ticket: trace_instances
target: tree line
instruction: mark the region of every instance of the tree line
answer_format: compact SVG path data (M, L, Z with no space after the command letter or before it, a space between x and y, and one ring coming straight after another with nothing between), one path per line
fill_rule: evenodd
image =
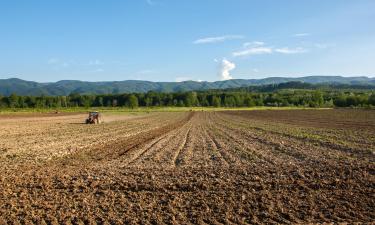
M371 90L358 91L328 90L314 90L286 89L269 92L257 92L246 90L235 90L230 90L190 91L189 92L167 93L154 92L142 93L120 94L92 95L83 95L73 93L67 96L19 96L15 94L8 96L0 96L0 108L58 108L81 107L127 107L131 108L142 107L161 107L165 106L186 107L239 107L272 106L278 107L289 106L318 107L370 107L375 106L375 92Z

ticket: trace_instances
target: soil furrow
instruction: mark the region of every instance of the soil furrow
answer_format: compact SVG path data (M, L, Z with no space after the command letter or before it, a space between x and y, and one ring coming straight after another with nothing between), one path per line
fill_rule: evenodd
M190 127L187 132L181 144L181 145L176 152L175 156L173 158L174 164L176 167L180 166L183 162L185 155L187 155L186 152L190 151L186 149L190 148L190 146L188 146L188 144L191 134L191 130L192 128Z
M320 144L313 140L320 135L324 138L336 138L339 145L347 145L355 150L359 146L374 146L375 129L365 123L374 124L375 111L337 110L322 112L315 110L298 111L288 110L288 112L271 111L221 112L168 112L137 115L114 116L112 122L96 125L77 124L81 119L80 115L56 117L24 118L26 124L20 124L14 119L0 117L0 140L9 140L15 143L0 142L0 224L111 224L270 224L373 223L375 203L375 154L360 155L338 150L333 146ZM298 131L317 136L304 139L292 137ZM335 123L342 124L349 130L336 132ZM50 154L57 154L51 160L38 160ZM329 123L334 125L335 129L329 129ZM367 130L359 135L361 127ZM346 135L353 135L347 142ZM302 126L305 119L308 126ZM31 132L35 126L36 134ZM18 134L20 141L14 139Z
M306 138L307 139L309 143L316 143L322 146L336 151L340 153L344 156L345 155L349 155L359 159L364 160L371 158L370 156L373 154L371 150L369 150L368 145L364 145L367 146L361 149L360 149L356 147L349 147L334 143L330 140L322 140L312 139L308 137L300 137L296 135L292 135L287 133L274 130L267 129L257 126L249 126L249 128L263 132L271 135L272 134L279 136L277 137L282 137L292 139L296 139L294 140L299 141L306 142ZM234 123L241 124L248 124L250 120L245 120L246 116L241 119L241 117L236 117L238 118L234 118L228 119ZM325 151L328 155L331 151ZM356 138L356 142L360 141L358 140L360 139ZM375 143L369 143L368 144L372 145Z
M260 133L255 129L253 133L248 129L243 129L241 125L232 122L232 124L230 127L226 125L221 125L235 132L240 132L248 138L250 138L266 146L272 146L274 153L278 152L280 157L280 154L289 156L296 159L295 160L296 163L305 163L307 162L312 165L318 165L323 163L328 164L326 159L330 151L324 151L311 145L308 146L309 152L302 151L307 148L303 146L304 144L300 142L295 140L291 140L285 137L274 137L269 133L266 134L267 138L261 136L265 134L264 132ZM224 124L228 124L229 120L225 120ZM319 152L323 155L313 155ZM312 148L316 149L316 151L312 151ZM289 161L290 159L288 158L284 161ZM300 146L302 147L297 148L296 146ZM273 141L275 139L278 141Z
M212 147L213 154L212 157L215 157L211 159L216 160L220 160L221 164L224 166L229 166L229 163L224 156L226 153L225 154L225 150L222 149L221 146L217 145L215 141L214 141L212 136L205 130L205 136L208 141L209 145L207 146Z

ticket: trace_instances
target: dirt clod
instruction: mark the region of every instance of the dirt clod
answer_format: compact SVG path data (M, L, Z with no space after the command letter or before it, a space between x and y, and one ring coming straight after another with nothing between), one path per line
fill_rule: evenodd
M245 111L150 113L139 115L104 115L106 123L90 126L81 123L87 115L62 113L49 115L13 116L0 117L0 224L196 224L269 224L292 223L302 224L311 223L371 223L375 221L375 191L375 158L373 153L375 148L375 111L355 110L291 110L287 111Z

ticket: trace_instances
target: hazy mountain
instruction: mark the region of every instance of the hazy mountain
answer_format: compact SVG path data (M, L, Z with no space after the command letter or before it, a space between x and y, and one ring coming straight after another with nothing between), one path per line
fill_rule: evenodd
M375 85L375 78L361 77L322 76L309 76L307 77L294 78L280 77L272 77L261 79L236 79L223 81L209 82L186 81L182 82L156 82L132 80L120 81L98 82L90 82L71 80L66 80L50 83L41 83L23 80L15 78L7 79L0 79L0 95L9 95L13 93L20 95L69 95L70 93L91 94L110 94L119 93L142 92L154 91L161 92L172 92L198 90L235 88L238 87L244 87L252 85L258 85L275 84L293 81L299 81L314 84L326 83L329 84L368 84Z

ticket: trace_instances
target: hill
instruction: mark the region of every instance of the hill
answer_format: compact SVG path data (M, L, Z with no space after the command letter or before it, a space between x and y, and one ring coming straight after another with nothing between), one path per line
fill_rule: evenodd
M106 94L129 93L135 92L139 93L151 91L162 92L174 92L198 90L219 89L223 89L243 87L254 85L260 85L277 84L296 81L314 84L337 84L360 85L375 85L375 78L361 77L324 76L308 76L306 77L293 78L281 77L272 77L261 79L235 79L223 81L209 82L186 81L182 82L155 82L134 80L118 81L96 82L91 82L72 80L65 80L49 83L40 83L31 81L27 81L16 78L4 79L0 79L0 95L4 95L7 96L13 93L20 95L32 95L36 96L45 95L53 96L64 95L68 95L72 93L87 94Z

